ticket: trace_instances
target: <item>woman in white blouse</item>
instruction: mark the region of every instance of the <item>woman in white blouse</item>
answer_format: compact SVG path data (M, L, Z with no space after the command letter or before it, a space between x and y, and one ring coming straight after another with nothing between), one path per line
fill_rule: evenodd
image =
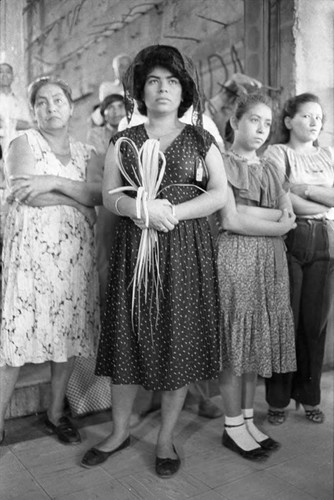
M320 383L329 310L333 299L334 236L334 150L329 147L319 147L317 141L323 125L323 111L317 96L305 92L288 100L283 109L281 122L283 137L282 144L270 146L264 154L286 173L291 184L291 198L296 216L297 227L289 233L286 241L288 255L291 289L291 302L294 314L296 334L297 372L289 374L276 374L270 379L266 380L266 399L269 405L268 419L271 424L282 424L286 418L285 410L291 398L295 400L297 407L302 404L307 419L314 423L323 423L324 414L319 407L320 401Z

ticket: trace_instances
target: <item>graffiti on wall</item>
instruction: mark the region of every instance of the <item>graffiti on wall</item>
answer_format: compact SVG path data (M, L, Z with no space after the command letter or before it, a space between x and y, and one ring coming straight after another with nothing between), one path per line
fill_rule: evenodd
M152 8L157 8L161 0L157 0L128 6L117 18L102 22L93 22L85 33L84 38L78 34L75 37L74 28L80 25L84 21L79 17L87 0L80 0L78 3L47 25L41 27L39 35L34 38L28 29L28 38L26 42L26 52L30 54L30 58L35 60L47 66L47 71L56 71L58 67L63 67L66 63L79 56L93 45L99 43L105 38L110 38L116 32L124 28L126 25L131 23L139 17L145 14ZM62 56L52 61L40 56L39 54L48 42L50 46L58 36L59 31L64 37L69 39L73 34L72 41L69 45L74 46L73 50L68 51ZM32 0L22 12L27 15L27 24L31 24L32 19L34 15L38 18L37 6L40 0ZM89 11L92 6L87 6Z

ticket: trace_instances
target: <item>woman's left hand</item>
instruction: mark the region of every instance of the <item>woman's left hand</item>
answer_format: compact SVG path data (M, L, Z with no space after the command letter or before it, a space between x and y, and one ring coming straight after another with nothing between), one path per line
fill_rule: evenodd
M11 188L10 189L10 200L14 199L19 202L24 203L28 203L32 200L37 196L41 194L51 192L55 189L57 176L48 175L18 175L16 176L11 176L10 179Z
M147 200L147 207L149 218L149 228L157 230L157 231L166 232L172 231L179 222L177 218L173 214L172 206L170 202L165 199L156 199L152 200ZM144 221L140 222L136 219L135 220L135 224L137 220L137 225L143 229L143 228L147 227ZM144 227L141 227L142 223L144 223Z

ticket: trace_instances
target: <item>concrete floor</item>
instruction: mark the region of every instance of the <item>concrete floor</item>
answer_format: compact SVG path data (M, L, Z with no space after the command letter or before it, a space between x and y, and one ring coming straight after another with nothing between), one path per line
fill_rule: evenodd
M109 415L101 414L76 420L81 430L83 441L82 445L69 447L61 445L53 436L45 436L39 420L29 418L8 421L6 443L0 449L0 500L44 500L48 499L67 500L186 500L333 500L333 393L334 371L325 371L322 381L322 408L326 414L326 422L320 426L307 421L302 410L295 411L291 404L286 424L274 428L265 420L266 412L263 382L259 382L255 406L258 423L268 433L283 444L281 449L271 455L267 461L260 463L250 462L221 446L221 436L223 428L223 417L215 420L198 417L195 411L183 411L177 427L175 443L182 459L182 466L178 474L169 480L159 479L154 472L154 445L159 422L159 411L152 413L132 429L132 445L95 469L87 470L80 467L80 460L85 450L96 443L110 430ZM220 405L220 397L212 398Z

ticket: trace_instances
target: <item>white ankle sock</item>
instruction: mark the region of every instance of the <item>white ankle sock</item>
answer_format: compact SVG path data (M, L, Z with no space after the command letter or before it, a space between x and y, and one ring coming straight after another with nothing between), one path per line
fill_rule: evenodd
M258 443L253 438L248 431L245 424L244 420L243 415L239 415L236 417L229 417L225 416L225 429L227 433L239 447L246 451L248 451L259 448Z
M245 421L246 427L249 433L255 440L258 443L268 438L268 435L265 434L260 431L255 425L253 419L254 413L253 408L249 409L244 409L242 410Z

